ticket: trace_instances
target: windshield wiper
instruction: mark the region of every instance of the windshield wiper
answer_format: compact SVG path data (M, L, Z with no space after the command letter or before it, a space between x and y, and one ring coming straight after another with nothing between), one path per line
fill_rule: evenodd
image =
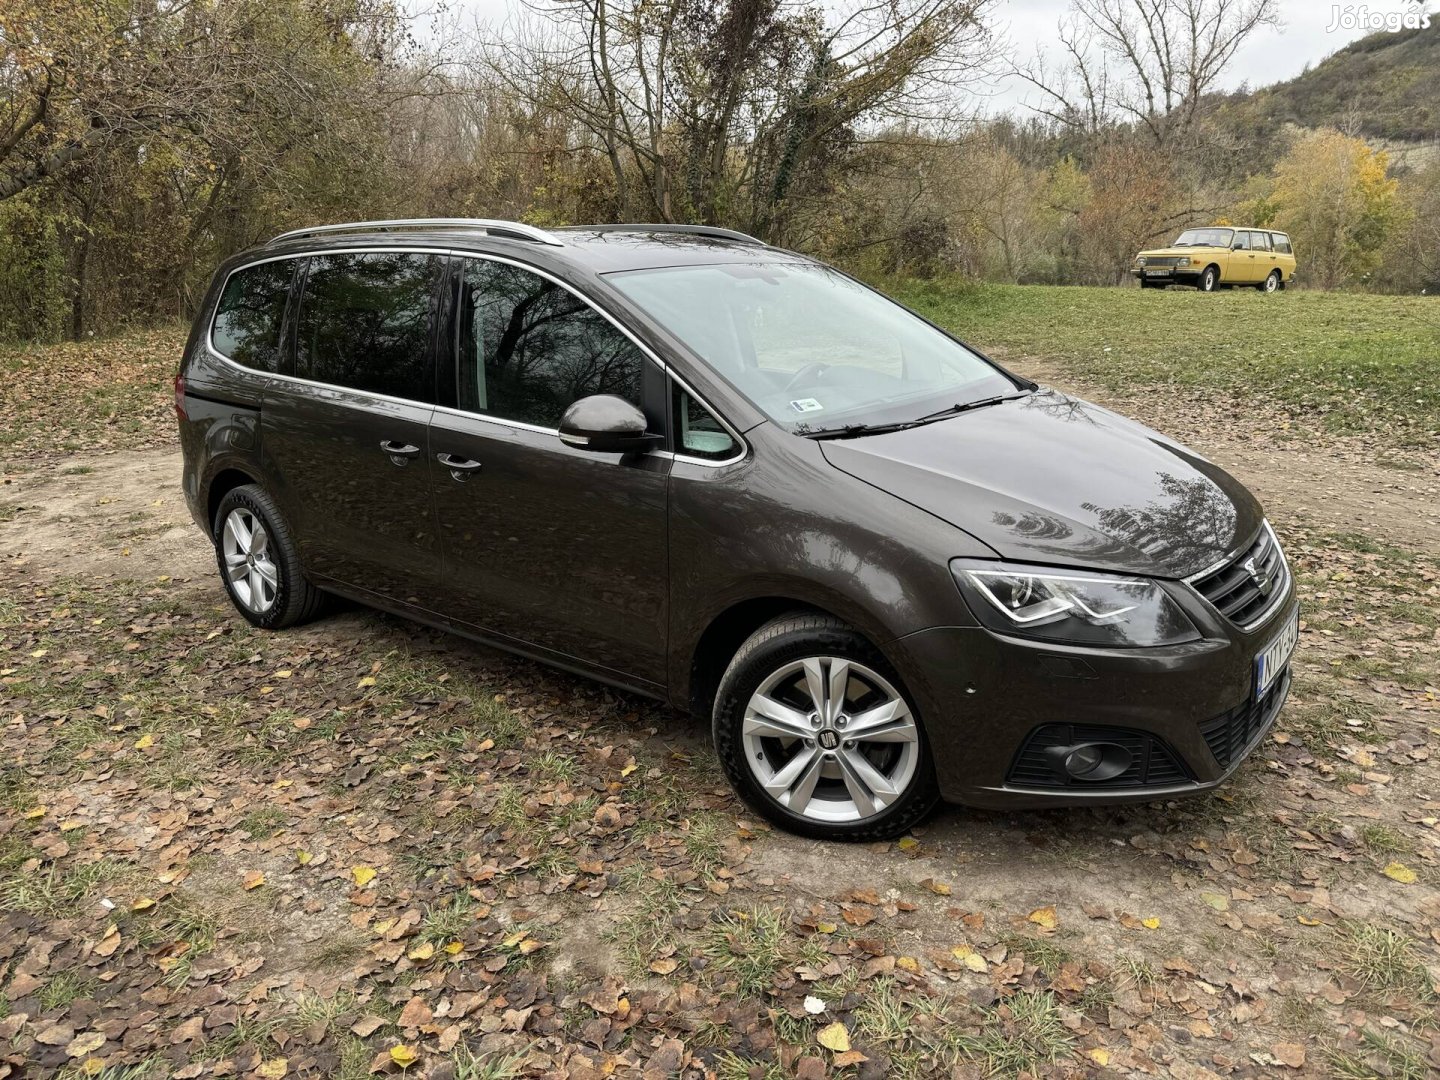
M967 412L992 406L1027 396L1027 394L996 396L963 403L959 403L942 410L921 417L909 423L913 425L925 424Z
M861 423L846 425L834 428L800 432L805 437L813 439L843 439L895 432L921 426L967 412L984 408L1028 396L1028 391L1020 394L998 396L957 404L913 420L874 425Z
M906 421L893 423L872 425L862 423L846 425L840 427L799 432L804 437L816 440L825 440L849 438L888 433L908 429L919 425L917 421Z

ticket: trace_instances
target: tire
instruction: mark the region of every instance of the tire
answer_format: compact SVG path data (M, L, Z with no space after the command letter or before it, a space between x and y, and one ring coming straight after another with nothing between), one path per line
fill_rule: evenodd
M1257 285L1257 289L1264 293L1273 293L1277 291L1281 288L1281 275L1279 269L1272 271L1263 282Z
M259 485L243 485L228 492L219 504L212 526L218 568L225 589L235 607L252 625L265 630L279 630L314 618L321 610L326 595L306 580L296 545L288 527L270 496ZM253 525L263 528L263 534L256 537Z
M890 839L911 829L928 815L940 798L925 730L898 677L879 650L854 629L831 616L795 613L763 625L736 652L720 681L713 712L713 744L731 785L753 810L787 831L822 840L869 841ZM846 739L844 728L870 714L866 737ZM845 672L838 699L828 691L842 664ZM825 700L807 713L816 698L807 689L818 684ZM763 691L767 714L753 710ZM766 791L766 779L780 794ZM830 709L828 721L817 718Z
M1203 292L1215 292L1220 286L1220 276L1218 268L1212 264L1206 267L1198 279L1197 288Z

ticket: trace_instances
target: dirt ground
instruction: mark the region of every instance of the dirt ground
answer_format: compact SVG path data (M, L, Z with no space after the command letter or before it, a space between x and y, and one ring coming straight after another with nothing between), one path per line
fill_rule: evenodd
M901 843L839 848L775 833L749 818L721 781L700 724L649 703L379 614L348 607L295 632L261 636L232 614L178 489L179 453L167 447L52 459L8 476L0 497L0 713L9 736L0 842L0 1076L28 1076L672 1076L1428 1076L1440 1069L1440 767L1432 750L1440 730L1440 461L1390 455L1364 443L1219 424L1183 400L1128 400L1117 406L1189 442L1256 490L1285 543L1302 589L1304 620L1292 699L1273 734L1223 792L1195 801L1107 810L998 814L947 807Z

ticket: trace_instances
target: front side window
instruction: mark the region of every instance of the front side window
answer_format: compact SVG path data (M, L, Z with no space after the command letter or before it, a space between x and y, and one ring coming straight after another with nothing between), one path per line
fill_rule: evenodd
M812 263L765 262L695 265L611 273L607 279L690 348L775 422L798 434L834 429L838 426L911 421L939 409L1016 391L1016 384L981 357L884 296L831 269Z
M672 409L676 434L675 443L676 452L686 456L718 461L734 457L740 451L740 446L713 414L676 383L674 387Z
M459 329L458 404L466 410L555 430L565 410L579 398L597 394L612 394L641 406L641 383L645 359L638 347L609 321L569 290L531 271L506 263L474 259L466 261L461 287Z
M1250 234L1246 232L1241 231L1235 233L1233 247L1236 250L1250 250Z
M286 259L267 262L237 270L227 280L219 302L211 333L211 342L214 349L227 358L246 367L272 373L280 372L282 365L281 335L285 311L293 277L294 261Z
M339 253L311 257L297 324L297 374L315 381L410 400L433 401L432 332L439 261L436 256L418 253L374 253Z
M1271 237L1275 251L1281 253L1292 254L1291 244L1288 235L1277 233L1271 233Z

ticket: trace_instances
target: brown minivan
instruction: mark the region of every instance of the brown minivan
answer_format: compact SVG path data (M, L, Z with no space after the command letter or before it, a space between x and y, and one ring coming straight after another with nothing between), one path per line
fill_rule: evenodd
M222 265L192 332L176 383L187 501L215 547L222 581L239 612L255 626L277 630L315 615L331 592L460 633L708 715L727 776L752 807L787 828L821 838L885 838L915 825L940 798L981 807L1032 807L1178 797L1219 785L1267 732L1286 696L1298 613L1286 560L1254 497L1219 467L1138 423L1016 376L926 321L833 268L723 229L663 225L589 226L546 231L516 223L464 219L361 223L289 232Z

